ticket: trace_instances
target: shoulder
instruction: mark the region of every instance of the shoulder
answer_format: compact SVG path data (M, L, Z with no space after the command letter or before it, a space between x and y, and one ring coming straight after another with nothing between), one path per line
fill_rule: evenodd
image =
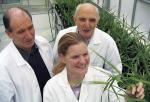
M69 27L65 29L61 30L60 30L58 34L62 33L75 32L77 27L78 26L71 26L73 27Z
M58 35L56 36L60 38L65 34L71 32L76 32L76 30L77 26L74 26L67 28L59 31Z
M51 50L52 50L52 48L48 40L45 38L41 36L36 36L35 38L35 42L38 47L42 50L46 48L47 50L47 48Z
M7 62L8 60L10 60L10 56L11 56L10 52L13 51L13 53L15 53L15 51L14 51L15 49L13 49L14 48L14 44L11 42L5 48L1 50L1 52L0 52L0 64L4 64L4 62ZM12 49L13 49L13 50Z
M41 36L35 36L35 42L44 43L49 43L47 39Z
M108 71L102 68L94 66L89 66L89 70L88 71L89 75L94 79L92 80L98 80L107 81L108 79L109 78L110 78L112 74Z
M47 85L53 87L61 85L64 85L67 81L67 72L65 68L64 67L63 71L54 76L50 79L48 80Z
M61 78L61 76L62 75L58 74L52 77L52 78L48 80L44 88L45 89L49 89L49 90L58 88L59 85L60 87L59 83L61 82L59 82Z
M107 33L97 28L95 28L94 34L95 38L98 38L102 40L114 42L114 39Z

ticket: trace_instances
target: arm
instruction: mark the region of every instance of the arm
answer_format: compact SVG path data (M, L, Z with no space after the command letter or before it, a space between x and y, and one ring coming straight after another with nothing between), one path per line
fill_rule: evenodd
M121 74L122 72L122 64L119 52L116 44L114 40L112 39L110 39L109 43L108 41L109 45L108 43L108 48L106 52L106 60L116 67L118 71L120 71ZM112 74L120 74L116 72L110 65L105 62L105 64L104 69L108 70L112 72Z
M12 82L10 77L6 70L5 71L4 67L0 66L0 101L3 102L15 102L14 95L15 97L15 92L13 82Z

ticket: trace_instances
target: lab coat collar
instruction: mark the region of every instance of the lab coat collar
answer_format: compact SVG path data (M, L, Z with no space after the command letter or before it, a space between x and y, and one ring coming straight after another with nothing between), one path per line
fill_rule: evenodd
M98 33L98 29L96 27L94 31L94 32L90 40L89 44L94 45L92 44L96 45L101 43L101 39L100 41L99 36L100 33Z
M90 87L86 84L89 84L85 82L91 80L91 77L87 74L86 74L82 84L81 87L80 96L78 101L74 94L72 90L68 81L67 75L67 71L65 67L64 70L59 74L61 75L59 81L59 83L66 92L66 93L64 94L69 95L70 99L68 100L76 100L76 102L85 102L86 98L87 100L88 94L88 87ZM86 72L89 73L89 72L90 71ZM89 68L88 69L89 71Z
M93 34L90 39L89 44L93 45L94 43L96 45L101 43L100 39L99 41L99 37L98 33L99 35L98 31L99 33L98 28L95 28ZM77 26L74 26L76 30L77 34L78 33L78 29Z
M23 58L14 44L12 40L9 45L10 51L9 50L10 54L18 66L20 66L26 64L26 62Z

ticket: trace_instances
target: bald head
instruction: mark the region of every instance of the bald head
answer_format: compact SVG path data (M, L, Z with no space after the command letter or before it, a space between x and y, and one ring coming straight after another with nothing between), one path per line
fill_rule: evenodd
M4 14L3 17L3 21L5 28L7 31L11 31L10 23L11 19L20 15L28 15L30 18L32 22L32 18L30 13L26 10L20 7L11 7L13 8L9 8Z
M81 3L83 4L79 4L76 9L74 15L75 16L77 16L79 12L83 10L88 10L86 11L90 10L95 11L99 19L99 11L97 7L90 3Z
M95 26L96 28L100 18L99 16L99 12L97 7L89 3L82 3L84 4L79 4L76 9L75 14L73 17L75 24L77 27L78 32L83 38L88 40L89 39L90 39L94 32Z

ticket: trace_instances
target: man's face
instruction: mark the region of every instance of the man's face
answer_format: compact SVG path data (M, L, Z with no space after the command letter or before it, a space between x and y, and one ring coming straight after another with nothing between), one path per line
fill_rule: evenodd
M12 38L13 42L19 47L25 50L26 50L30 51L33 45L34 45L35 33L34 27L32 22L30 18L26 13L22 13L22 14L14 16L11 17L10 21L10 25L11 31L8 31L7 33L10 38Z
M96 9L91 7L80 7L80 8L77 13L74 17L75 24L77 25L78 33L83 37L86 39L89 39L92 35L96 26L97 26L99 20L99 16L97 11L96 13Z

